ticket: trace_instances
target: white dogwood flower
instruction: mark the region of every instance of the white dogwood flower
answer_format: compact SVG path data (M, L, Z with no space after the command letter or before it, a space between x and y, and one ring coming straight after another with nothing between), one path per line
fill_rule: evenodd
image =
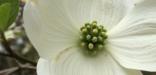
M24 26L27 34L30 40L35 47L38 51L41 57L38 63L37 68L38 75L143 75L137 70L152 71L156 71L156 0L143 0L135 4L130 0L29 0L26 4L24 14Z

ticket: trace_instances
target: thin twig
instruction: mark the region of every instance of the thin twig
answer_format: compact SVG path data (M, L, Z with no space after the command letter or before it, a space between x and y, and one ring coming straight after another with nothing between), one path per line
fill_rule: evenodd
M3 74L7 74L8 75L20 69L25 69L36 70L36 68L35 67L28 64L24 64L23 66L22 64L17 67L14 67L6 69L0 71L0 75Z
M11 68L2 70L1 72L0 70L0 75L3 74L9 74L17 70L18 70L19 67L13 67Z

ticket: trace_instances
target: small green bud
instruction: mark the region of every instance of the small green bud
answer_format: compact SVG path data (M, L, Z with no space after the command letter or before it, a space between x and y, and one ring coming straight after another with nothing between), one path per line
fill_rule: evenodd
M85 28L83 28L82 31L82 33L87 33L87 29Z
M106 32L101 32L102 37L103 36L106 36Z
M98 36L98 41L101 42L103 41L103 38L100 36Z
M89 42L88 47L90 50L94 48L94 44L92 43L90 43Z
M95 42L93 43L97 42L98 38L97 40L97 37L94 37L92 38L92 42Z
M85 27L90 26L90 23L85 23Z
M99 28L99 30L103 30L104 27L101 25L97 28Z
M88 34L86 37L87 40L90 40L91 39L91 35Z
M98 33L98 29L94 28L96 29L93 29L93 33L96 34Z
M107 39L109 37L106 35L102 38Z
M93 21L92 24L96 24L97 26L97 21Z
M90 29L92 27L88 25L87 28L88 29Z

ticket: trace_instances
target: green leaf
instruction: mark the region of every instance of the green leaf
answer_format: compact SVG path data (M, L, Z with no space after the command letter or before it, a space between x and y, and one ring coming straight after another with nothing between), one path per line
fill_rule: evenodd
M0 0L0 29L1 31L5 31L15 20L19 10L19 0Z
M2 4L0 7L0 30L3 31L8 27L8 23L11 10L11 9L10 5L11 7L10 3L4 3L6 4Z

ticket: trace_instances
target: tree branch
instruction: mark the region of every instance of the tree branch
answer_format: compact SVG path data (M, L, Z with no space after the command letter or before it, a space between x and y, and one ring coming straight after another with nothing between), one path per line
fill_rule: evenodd
M0 75L3 74L1 75L6 74L8 75L20 69L26 69L35 70L37 69L33 66L27 65L29 64L23 64L25 65L20 64L19 66L6 69L0 71Z
M0 51L0 55L3 56L10 57L10 55L5 53L1 53Z
M0 71L0 75L3 74L1 75L6 74L7 74L7 75L13 72L14 72L20 68L16 67L11 67L13 68L5 69Z
M13 58L14 58L20 61L29 63L35 66L37 65L37 63L29 60L16 54L17 53L13 52L9 45L9 43L7 41L3 32L0 33L0 34L2 41L2 43L4 47L9 54L10 55L4 54L1 53L1 55L7 56Z

